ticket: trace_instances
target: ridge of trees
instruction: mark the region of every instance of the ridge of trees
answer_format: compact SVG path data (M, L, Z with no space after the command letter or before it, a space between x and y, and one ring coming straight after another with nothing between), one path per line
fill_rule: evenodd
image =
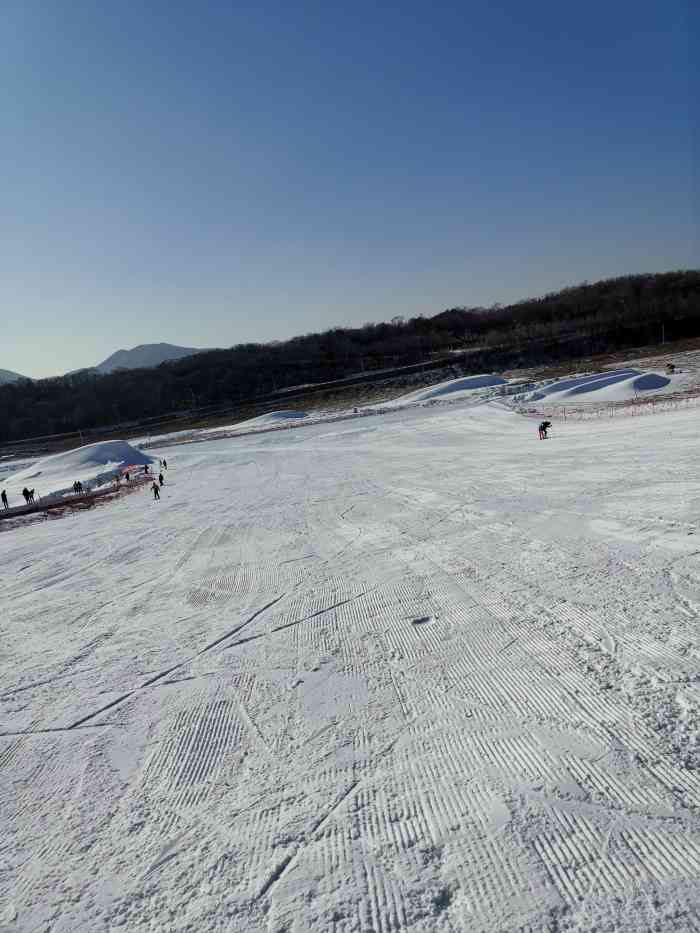
M269 343L246 343L223 350L208 351L149 369L123 370L104 375L84 371L58 378L17 382L0 386L0 443L40 435L64 433L145 419L181 410L210 406L232 406L295 386L324 382L366 372L425 362L453 351L463 351L462 365L467 373L543 364L647 344L700 336L700 269L664 273L625 276L590 284L586 283L504 306L449 308L431 317L394 318L389 322L367 324L361 327L343 327Z

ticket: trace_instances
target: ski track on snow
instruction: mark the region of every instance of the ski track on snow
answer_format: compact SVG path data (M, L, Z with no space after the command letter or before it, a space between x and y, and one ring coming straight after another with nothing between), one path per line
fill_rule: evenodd
M539 443L532 424L493 404L468 409L396 411L372 433L324 435L324 425L274 434L171 448L161 503L138 494L104 509L2 535L3 644L0 689L0 929L93 931L102 929L382 931L692 930L700 926L700 803L697 618L700 593L696 468L700 447L693 411L628 422L557 425L547 443Z

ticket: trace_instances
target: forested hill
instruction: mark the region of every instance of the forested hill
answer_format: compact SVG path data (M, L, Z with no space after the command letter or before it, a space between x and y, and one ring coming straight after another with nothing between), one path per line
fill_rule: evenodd
M418 363L458 350L468 351L462 362L472 372L538 364L670 340L700 336L700 269L651 275L629 276L574 287L503 307L454 307L430 317L394 318L391 322L337 329L267 344L245 344L199 354L151 369L123 371L105 375L83 372L60 378L0 385L0 442L115 424L202 406L234 404L271 393L287 387L336 379L360 372Z

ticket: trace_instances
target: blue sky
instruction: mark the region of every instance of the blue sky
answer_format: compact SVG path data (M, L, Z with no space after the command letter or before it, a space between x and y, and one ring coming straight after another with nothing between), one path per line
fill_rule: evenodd
M146 2L84 0L4 0L1 32L0 89L1 296L0 367L39 377L97 363L116 349L160 340L192 346L226 346L392 317L434 313L456 304L494 304L618 274L699 266L696 108L700 87L689 49L698 24L687 3L620 0L613 2L400 3Z

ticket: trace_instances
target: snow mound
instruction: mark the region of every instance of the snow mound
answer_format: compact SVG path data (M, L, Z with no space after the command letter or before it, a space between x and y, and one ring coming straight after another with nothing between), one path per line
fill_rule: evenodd
M493 374L481 374L471 376L461 377L416 390L386 403L382 403L382 407L392 406L396 407L424 402L448 396L454 398L468 395L478 390L506 385L507 381L503 377Z
M528 396L529 401L545 401L552 404L586 404L591 403L634 400L640 393L663 390L670 386L672 382L671 378L654 372L643 373L634 369L621 370L570 377L540 388Z
M230 425L224 425L206 429L201 433L214 433L224 431L237 431L241 429L246 430L253 428L262 428L282 424L286 422L300 421L309 417L309 413L304 411L292 410L278 410L261 415L254 418Z
M71 492L73 483L79 479L87 489L111 480L118 471L129 466L138 466L153 463L153 458L121 439L91 444L38 460L28 467L10 475L5 484L9 497L13 494L19 495L25 486L35 489L37 497L58 496Z

